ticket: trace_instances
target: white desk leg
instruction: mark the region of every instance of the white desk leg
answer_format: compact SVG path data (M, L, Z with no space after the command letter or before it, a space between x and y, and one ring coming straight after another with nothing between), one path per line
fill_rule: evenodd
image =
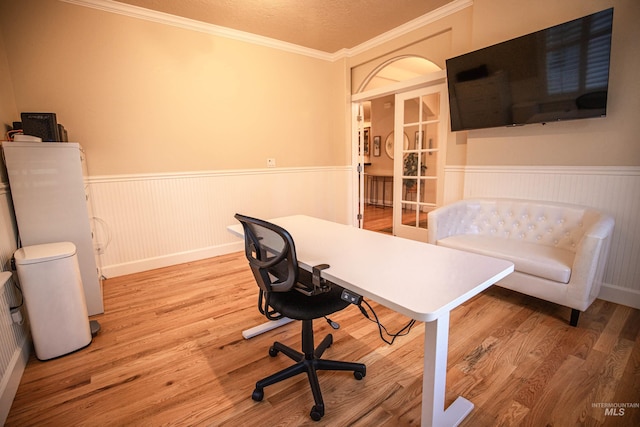
M421 426L432 427L457 426L473 410L474 404L462 397L458 397L445 411L444 406L447 362L449 325L449 312L434 321L425 323L424 369L423 378L422 413Z
M243 331L242 334L245 339L249 339L255 336L269 331L293 321L294 320L286 317L284 317L278 320L266 322L257 326L248 329Z

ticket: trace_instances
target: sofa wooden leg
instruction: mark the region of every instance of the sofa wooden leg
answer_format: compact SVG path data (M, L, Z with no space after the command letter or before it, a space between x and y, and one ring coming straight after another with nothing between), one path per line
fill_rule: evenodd
M580 313L580 311L576 309L572 309L571 314L570 320L570 324L571 326L576 327L577 325Z

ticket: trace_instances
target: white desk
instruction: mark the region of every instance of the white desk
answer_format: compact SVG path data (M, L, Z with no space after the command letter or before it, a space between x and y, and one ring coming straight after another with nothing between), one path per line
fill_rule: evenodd
M513 264L507 261L400 238L318 219L299 215L268 220L290 231L295 244L299 265L310 271L314 265L326 263L331 267L322 271L323 277L376 302L414 319L425 322L425 345L421 426L441 427L458 425L473 409L473 403L459 396L450 407L444 409L448 343L449 314L451 310L513 272ZM240 224L228 228L234 235L243 236L242 228Z

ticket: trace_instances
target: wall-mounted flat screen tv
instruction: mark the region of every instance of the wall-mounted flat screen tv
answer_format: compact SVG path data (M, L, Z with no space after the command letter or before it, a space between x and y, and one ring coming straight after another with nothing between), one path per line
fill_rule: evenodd
M599 117L604 117L606 113L613 12L612 8L588 16L446 60L450 108L451 130L455 131Z

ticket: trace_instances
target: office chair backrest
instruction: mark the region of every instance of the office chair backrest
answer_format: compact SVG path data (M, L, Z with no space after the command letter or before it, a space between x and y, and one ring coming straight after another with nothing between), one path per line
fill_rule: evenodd
M249 217L236 213L235 218L243 225L245 240L245 253L257 283L262 291L268 294L272 292L287 292L298 282L298 266L294 243L290 234L283 228L263 220Z

